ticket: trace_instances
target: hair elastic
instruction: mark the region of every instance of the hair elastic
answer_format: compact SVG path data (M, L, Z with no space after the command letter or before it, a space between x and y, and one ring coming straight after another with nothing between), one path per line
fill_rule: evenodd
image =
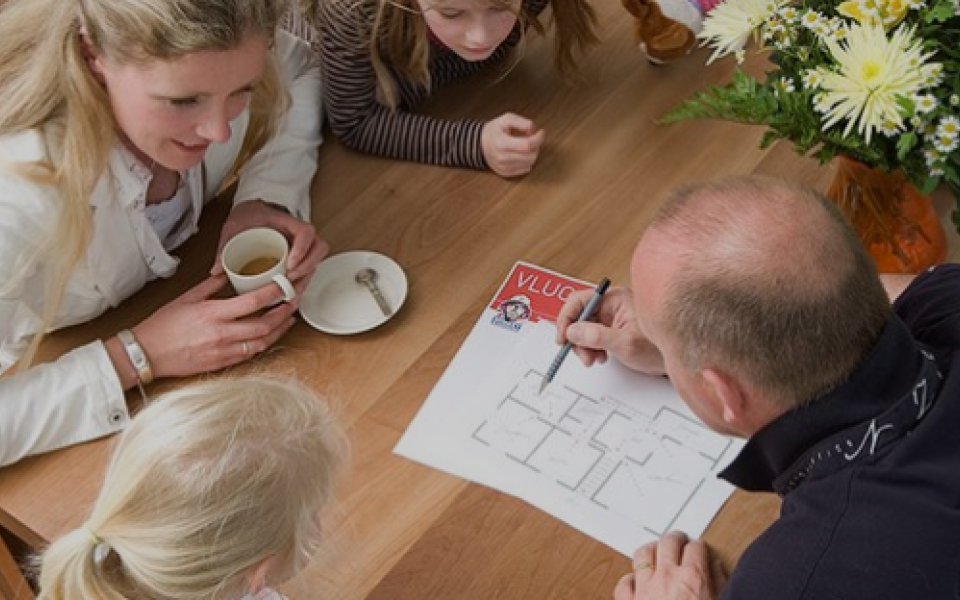
M97 546L104 542L98 537L88 523L84 523L81 527L85 532L87 534L88 538L92 545Z

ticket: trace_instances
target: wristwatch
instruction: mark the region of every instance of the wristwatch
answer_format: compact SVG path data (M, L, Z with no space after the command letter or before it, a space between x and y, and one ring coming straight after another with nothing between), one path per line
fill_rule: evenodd
M130 329L125 329L118 332L117 336L137 373L139 384L146 385L152 382L154 378L151 366L147 357L143 349Z

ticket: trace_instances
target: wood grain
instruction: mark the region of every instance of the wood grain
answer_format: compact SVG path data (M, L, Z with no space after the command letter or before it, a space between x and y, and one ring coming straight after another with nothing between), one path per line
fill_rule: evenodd
M696 91L728 79L733 67L728 61L705 67L705 50L674 64L657 68L645 62L633 44L631 20L616 2L595 3L602 22L603 45L584 62L584 82L569 84L554 74L547 44L533 39L519 62L504 78L493 72L440 90L424 111L449 117L494 117L508 110L532 117L547 133L547 144L533 173L519 180L504 180L493 174L399 162L351 152L328 135L313 188L314 221L335 252L367 248L393 257L405 269L410 284L407 302L395 318L379 329L358 336L330 336L299 322L275 349L227 372L280 371L301 377L335 406L354 438L353 463L328 522L328 552L285 588L293 598L358 599L608 599L618 578L631 568L629 559L518 500L393 455L393 448L512 264L524 260L591 281L607 275L617 284L628 284L628 264L636 241L663 195L682 182L733 173L763 173L794 178L825 189L832 171L796 154L786 144L760 150L760 128L700 120L661 127L655 120ZM95 494L111 441L104 440L28 460L0 471L0 524L35 548L80 523ZM228 206L221 202L205 214L200 234L181 251L184 262L174 280L155 283L94 323L54 334L43 349L48 358L85 341L108 335L138 320L203 277L212 263L219 227ZM727 566L733 566L745 547L775 516L780 502L773 496L736 492L704 536ZM151 387L152 395L184 382L167 380ZM747 68L761 71L764 59L751 57ZM938 204L945 213L953 202L941 199Z
M32 591L20 570L14 558L2 540L0 540L0 598L12 600L28 600L33 598Z

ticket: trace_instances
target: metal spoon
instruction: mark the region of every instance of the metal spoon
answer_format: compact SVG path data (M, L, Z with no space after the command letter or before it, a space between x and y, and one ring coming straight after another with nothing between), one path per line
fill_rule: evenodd
M367 267L360 270L356 273L355 279L357 283L366 286L376 301L384 316L388 317L393 313L382 294L376 282L378 274L375 269Z

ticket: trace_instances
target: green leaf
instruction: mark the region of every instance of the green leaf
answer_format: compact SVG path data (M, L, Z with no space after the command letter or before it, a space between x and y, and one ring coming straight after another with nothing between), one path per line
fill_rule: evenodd
M940 1L926 12L926 19L927 23L941 23L947 21L955 15L955 10L951 3L946 1Z
M915 131L909 131L900 135L897 141L897 157L899 161L904 161L910 152L918 144L918 138Z
M699 93L662 117L657 122L661 124L667 124L690 119L718 119L749 124L768 124L777 114L777 103L773 93L761 85L753 78L738 68L733 75L733 80L727 85L713 87L704 92Z

